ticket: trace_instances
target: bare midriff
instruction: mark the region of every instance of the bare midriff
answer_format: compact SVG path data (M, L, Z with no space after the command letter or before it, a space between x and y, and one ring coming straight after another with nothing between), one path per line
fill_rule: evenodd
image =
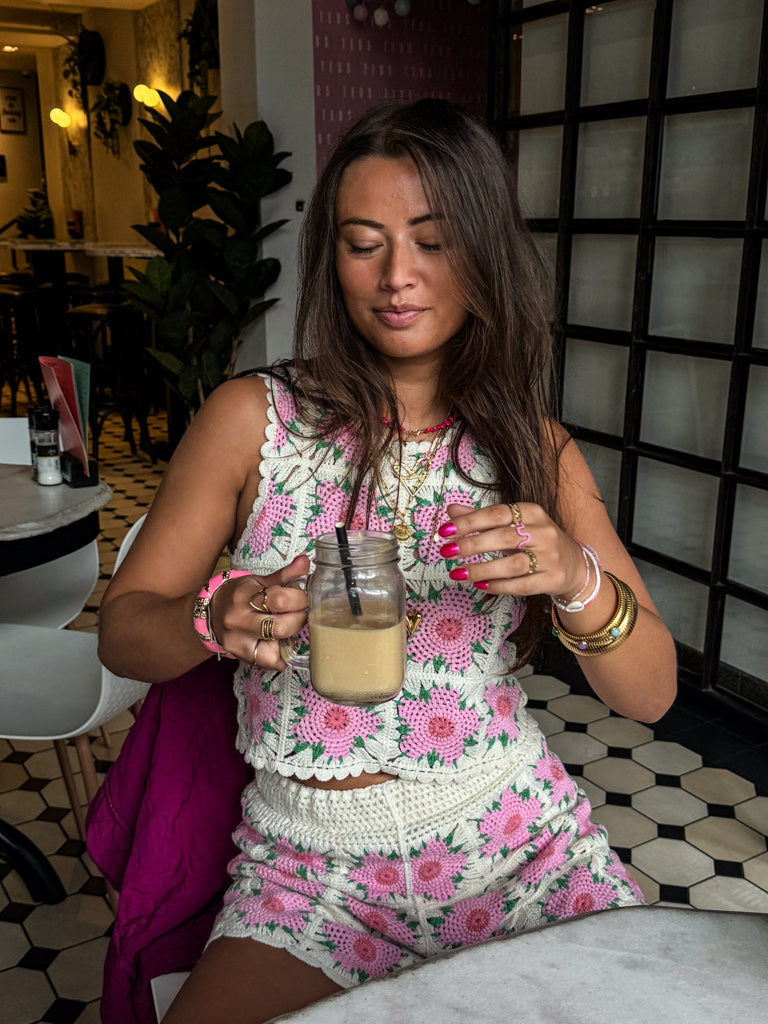
M364 773L357 777L349 777L342 779L321 780L316 778L311 778L304 780L296 780L305 785L315 788L342 790L361 788L394 780L394 775L383 772Z

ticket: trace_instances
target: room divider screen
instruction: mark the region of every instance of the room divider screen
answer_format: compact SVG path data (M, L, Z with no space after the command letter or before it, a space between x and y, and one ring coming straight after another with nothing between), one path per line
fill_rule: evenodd
M762 0L604 0L599 5L565 0L496 0L492 16L491 124L510 152L525 209L552 270L563 417L588 459L616 525L678 643L682 679L709 694L768 722L768 223L765 210L768 173L768 16Z

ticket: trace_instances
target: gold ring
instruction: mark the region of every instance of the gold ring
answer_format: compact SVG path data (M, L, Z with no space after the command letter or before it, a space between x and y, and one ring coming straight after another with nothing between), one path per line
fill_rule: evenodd
M535 554L532 550L528 549L524 549L528 557L529 561L529 565L528 574L532 574L536 572L538 568L537 558Z
M510 509L512 516L512 521L511 525L516 525L522 523L522 517L520 509L516 503L511 503L506 506Z
M262 641L261 639L257 639L254 645L252 656L252 660L255 665L256 663L258 646Z
M265 616L261 622L261 639L270 641L274 639L274 626L275 622L274 618L270 616Z
M263 588L249 599L249 605L253 611L262 614L271 612L268 606L267 592L265 588ZM260 598L260 603L255 603L256 598Z

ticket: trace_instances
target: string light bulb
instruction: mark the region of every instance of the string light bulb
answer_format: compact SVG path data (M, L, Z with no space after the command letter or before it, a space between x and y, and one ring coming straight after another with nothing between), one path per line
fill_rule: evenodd
M140 83L133 88L133 98L142 103L146 106L152 108L157 106L160 102L160 96L157 90L148 87L144 84Z
M70 127L72 123L72 118L67 112L60 108L56 107L49 111L50 120L59 127L66 128Z

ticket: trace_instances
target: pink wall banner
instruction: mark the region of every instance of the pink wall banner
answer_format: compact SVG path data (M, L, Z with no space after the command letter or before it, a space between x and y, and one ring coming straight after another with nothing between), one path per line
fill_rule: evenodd
M482 117L486 114L489 38L488 3L471 3L465 0L408 0L395 3L390 0L366 0L353 10L344 0L313 0L314 65L317 166L321 170L341 129L371 107L386 101L409 101L428 96L455 101ZM409 7L409 13L403 16L396 12Z

